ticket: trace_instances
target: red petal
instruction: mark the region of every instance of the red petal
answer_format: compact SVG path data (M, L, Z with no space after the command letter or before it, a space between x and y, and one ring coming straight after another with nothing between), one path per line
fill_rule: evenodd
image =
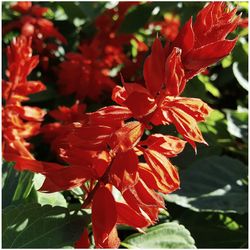
M158 180L158 181L161 185L161 190L165 190L161 192L165 193L170 193L174 191L179 188L179 176L177 170L165 156L159 152L152 150L148 149L144 151L144 156L146 161L150 167L153 173Z
M195 119L184 111L182 109L173 107L169 109L168 114L172 122L175 126L178 132L196 149L195 144L191 143L193 141L201 143L207 144L203 137L201 132Z
M150 225L149 221L141 214L137 212L128 205L124 203L116 202L116 207L118 216L118 220L117 223L121 224L125 224L129 226L139 228L146 227Z
M235 40L230 40L218 41L193 50L188 53L183 60L183 64L186 70L187 71L186 76L188 79L192 78L192 77L202 71L207 67L215 63L230 53L234 47L236 43L238 38L233 39Z
M187 23L186 21L186 23L180 31L177 37L173 43L172 47L177 47L181 49L182 51L182 55L185 56L189 51L193 49L195 40L194 33L192 25L192 16Z
M124 87L119 86L115 86L112 93L112 100L116 102L117 104L122 105L122 103L126 100L127 96L127 93Z
M134 186L134 188L129 189L123 193L123 196L129 206L131 206L135 211L141 215L147 220L149 224L154 224L155 222L158 217L159 208L163 208L164 206L164 201L162 197L158 194L152 190L149 189L145 183L141 180Z
M46 112L43 110L37 107L21 106L13 106L10 108L16 112L24 119L30 121L42 121L44 116L45 116Z
M15 161L16 163L14 167L16 169L19 171L21 171L28 170L36 173L40 173L44 174L50 171L55 171L61 169L63 166L59 164L55 163L46 162L36 161L38 160L29 159L10 154L5 154L6 156L6 160L11 161Z
M146 116L153 112L157 107L157 106L154 99L147 94L138 92L133 92L135 93L130 94L123 104L127 106L132 112L134 117L138 119ZM139 106L138 104L139 102Z
M204 121L207 116L209 115L212 110L208 105L201 100L197 98L189 98L179 97L175 99L174 106L175 106L181 109L187 113L194 118L197 122Z
M143 73L147 88L152 95L154 97L157 93L162 87L163 82L164 84L164 69L165 57L165 53L160 40L156 38L152 46L152 50L150 55L148 56L146 60L145 60Z
M152 134L144 141L139 144L143 146L146 145L149 149L154 150L160 152L167 157L174 157L176 156L183 151L186 142L177 137L171 136L165 136L161 134Z
M131 186L135 185L138 178L138 172L137 174L138 166L138 158L136 154L133 150L128 150L130 151L118 153L115 158L113 162L111 167L109 177L111 185L112 184L116 187L122 192Z
M116 227L117 217L116 204L114 199L110 191L105 187L100 187L96 192L93 199L92 208L92 217L93 231L95 242L96 248L115 248L119 247L120 242L117 233Z
M133 148L139 141L144 131L144 125L141 123L137 121L132 121L134 122L129 122L115 132L112 136L109 144L114 151L118 151L125 152Z
M88 235L88 231L85 227L84 230L79 240L75 242L74 247L77 248L88 248L90 247L90 243Z
M166 71L165 78L166 90L166 94L172 96L177 96L181 94L186 84L185 74L183 66L181 60L181 50L175 47L172 51L170 55L168 57L166 61L165 70Z
M46 178L42 186L39 190L39 191L46 192L55 192L72 189L72 188L80 186L88 180L92 178L96 178L95 174L90 167L86 166L61 166L61 169L56 170L45 173Z
M42 82L38 81L29 81L25 82L25 84L19 84L16 89L17 94L18 93L26 96L27 95L33 94L39 92L40 92L46 89L45 85Z
M127 119L131 118L132 114L132 112L126 107L117 106L113 105L115 106L110 106L102 108L95 112L89 114L89 123L92 124L100 125L100 124L104 125L106 124L108 125L113 123L117 121L120 122Z

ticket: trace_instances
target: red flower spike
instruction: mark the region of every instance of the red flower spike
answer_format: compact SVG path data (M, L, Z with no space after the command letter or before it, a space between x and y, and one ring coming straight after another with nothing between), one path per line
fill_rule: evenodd
M22 156L33 160L34 159L29 151L30 143L26 142L26 139L38 134L40 129L40 123L45 115L45 111L37 107L22 106L21 102L29 100L27 95L38 92L45 89L45 86L40 82L32 81L28 81L27 78L30 73L38 63L38 56L32 56L31 39L23 36L18 37L13 39L11 45L7 47L8 68L6 74L8 77L8 81L3 81L3 96L6 103L2 111L3 125L3 154L5 158L7 154L15 154L18 156Z
M214 2L210 3L197 14L196 20L193 26L193 29L195 33L196 38L196 42L195 47L199 47L225 39L227 35L231 32L237 27L240 17L235 17L236 11L237 13L237 8L235 8L230 11L225 2Z
M14 20L9 22L3 26L3 35L15 29L19 30L22 36L28 37L32 38L32 48L38 52L40 59L40 63L44 70L47 70L48 66L48 59L55 57L54 53L58 48L58 43L50 43L52 42L47 43L47 38L55 38L59 42L67 44L65 37L61 34L59 32L54 26L52 22L42 17L48 10L48 8L37 5L32 5L32 2L18 2L10 7L11 9L21 13L20 19Z
M78 249L80 248L81 249L86 248L90 248L90 243L88 235L88 231L85 227L84 230L79 240L75 242L74 247Z
M208 66L213 64L229 54L234 47L237 40L237 38L233 40L226 40L227 35L231 32L235 30L240 20L240 16L236 17L235 16L237 10L236 8L231 11L228 10L226 2L214 2L210 3L198 13L196 20L192 25L192 18L186 23L173 43L171 48L176 47L182 49L182 61L185 71L187 79L190 79L199 73L205 70Z
M96 192L93 199L92 208L92 225L96 248L119 248L120 241L117 235L117 231L116 227L117 217L116 204L114 199L110 191L105 187L100 187Z

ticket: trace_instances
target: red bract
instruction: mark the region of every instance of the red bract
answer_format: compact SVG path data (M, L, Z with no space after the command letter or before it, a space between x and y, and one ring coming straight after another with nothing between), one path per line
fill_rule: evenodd
M227 40L226 38L229 33L235 30L241 17L236 17L235 14L237 10L236 8L230 11L225 2L214 2L209 4L199 12L194 23L192 22L192 18L186 23L173 43L171 47L178 47L182 49L182 60L185 72L185 75L188 80L200 72L204 71L204 69L210 65L215 63L230 53L234 47L237 40L237 38L233 40Z
M56 43L48 42L48 38L49 39L53 38L62 43L66 44L67 42L63 35L55 28L53 23L42 16L48 11L48 8L42 7L38 5L34 5L30 2L17 2L11 6L12 10L18 11L21 15L19 19L10 22L3 26L3 35L11 31L16 29L20 31L21 35L28 37L32 37L32 49L39 53L40 58L40 62L43 68L47 70L48 66L48 59L54 56L54 52L57 50L58 44Z
M3 139L3 155L9 160L13 160L7 156L9 153L32 159L34 158L29 151L31 145L25 140L39 133L40 125L45 113L45 111L37 107L22 106L22 102L29 99L27 95L42 91L46 88L40 81L28 81L27 78L31 71L35 68L39 61L37 56L32 56L31 39L21 36L14 39L11 45L7 49L8 68L6 74L8 77L8 81L3 81L3 97L5 101L5 105L2 111Z

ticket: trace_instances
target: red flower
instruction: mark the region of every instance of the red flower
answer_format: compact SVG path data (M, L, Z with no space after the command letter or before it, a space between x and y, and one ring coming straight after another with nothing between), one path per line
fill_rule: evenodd
M76 94L77 99L89 98L94 100L98 100L102 97L102 93L111 92L116 85L114 81L111 77L111 70L121 64L134 67L135 64L131 60L124 52L124 46L130 45L131 38L137 42L139 48L143 51L147 50L147 46L143 43L138 41L132 34L125 34L118 32L120 26L129 8L138 3L132 2L119 2L116 8L109 9L107 10L95 20L97 32L91 41L87 40L83 40L79 48L80 53L66 53L66 60L60 64L60 68L58 74L58 84L62 94L67 95L74 93ZM131 70L127 70L128 77L132 77L136 73L134 68Z
M239 24L239 27L244 28L248 28L248 18L240 18L239 22L238 26Z
M224 49L219 57L201 57L210 51L203 48L215 48L222 44L234 44L234 42L225 40L226 35L236 27L237 19L232 19L236 11L225 12L225 5L220 3L211 3L200 12L194 25L189 21L172 44L167 43L164 48L159 39L155 40L151 53L144 63L144 70L145 86L135 83L123 83L123 87L118 86L114 88L112 97L120 106L115 105L102 108L92 113L85 113L85 107L77 103L71 108L61 107L57 110L51 112L52 116L59 120L59 132L53 140L53 148L65 165L46 162L40 162L30 158L24 145L14 138L11 144L23 151L19 154L7 153L8 158L16 161L15 169L20 170L28 170L41 173L45 176L45 180L40 190L44 192L55 192L79 187L84 191L82 208L92 207L92 226L96 248L117 248L120 243L116 226L122 223L140 229L154 224L158 217L159 210L165 207L164 201L158 191L167 194L172 192L179 188L180 181L176 167L170 162L169 158L177 156L184 148L186 142L176 137L152 134L142 141L145 128L151 129L152 125L167 124L174 124L179 133L195 148L195 142L205 143L197 123L203 121L210 111L209 107L199 99L180 97L191 74L195 74L220 58L222 54L230 51ZM85 74L86 79L91 79L93 71L92 67L102 52L92 48L84 55L76 54L69 54L74 63L70 63L74 73ZM42 120L42 114L36 109L14 105L9 107L12 112L17 112L20 119L25 119L32 123ZM76 246L81 247L89 245L88 234L85 229ZM210 31L206 34L198 34L199 40L192 40L198 31L206 27ZM101 90L93 87L94 92L93 96L87 92L82 95L96 98ZM99 69L112 64L112 59L108 58L107 62L99 62ZM79 94L76 85L67 87L69 92ZM209 28L218 32L213 38ZM25 76L33 67L26 67ZM120 199L115 198L114 192L120 194ZM14 104L19 97L15 97L10 105ZM82 66L84 71L77 72ZM17 54L9 58L17 58ZM24 53L28 59L29 53ZM14 67L10 72L16 72ZM131 118L138 119L130 122ZM197 55L197 51L203 52ZM205 18L206 24L201 17Z
M119 104L128 107L132 112L134 117L147 124L151 122L155 125L174 123L179 133L196 149L195 142L206 143L203 138L196 122L202 122L209 113L211 109L199 99L179 97L183 90L186 84L185 74L181 59L181 51L177 48L172 49L171 54L168 44L163 48L159 39L156 39L152 47L152 52L146 60L144 66L144 75L146 88L136 83L123 83L124 87L118 86L114 88L112 98ZM140 105L134 105L139 101Z
M79 240L75 243L74 247L77 248L89 248L90 246L90 242L88 236L88 230L85 228L82 235L81 236Z
M170 13L166 13L168 14L164 15L164 21L161 21L153 22L149 24L149 28L152 29L156 30L160 29L160 34L168 41L174 41L177 36L179 32L180 22L180 20L178 16Z
M63 95L68 95L76 92L76 96L78 99L82 99L88 97L95 100L99 99L103 91L110 92L115 85L112 79L110 78L109 73L110 66L106 65L101 53L97 47L92 45L88 46L84 45L86 46L81 47L82 54L78 53L69 53L65 56L67 60L60 64L60 68L58 74L58 84ZM88 51L88 53L85 52Z
M10 46L7 49L8 68L6 74L8 77L8 81L3 81L3 97L5 101L5 105L2 111L3 139L3 153L4 157L7 153L15 154L32 159L34 158L29 151L31 145L25 140L39 133L40 124L45 114L45 111L37 107L22 106L21 102L29 99L27 95L45 90L45 86L39 81L28 81L27 78L31 71L35 68L39 61L37 56L32 56L31 39L21 36L14 39Z
M35 51L39 53L40 57L40 62L45 70L47 69L48 65L48 58L53 57L54 53L57 49L58 45L55 43L48 43L46 39L53 38L62 43L66 44L67 42L63 35L55 28L52 22L42 17L48 10L48 8L42 7L38 5L34 5L30 2L17 2L11 6L12 10L16 11L22 14L20 18L16 20L10 22L3 26L3 34L6 34L14 29L18 29L22 35L28 37L32 37L32 47Z
M239 22L240 18L235 16L237 9L235 8L230 11L225 2L211 2L199 12L193 25L192 18L186 23L171 46L181 48L182 52L182 60L185 72L185 77L189 79L201 72L210 65L213 64L229 54L234 47L237 40L237 37L233 40L227 40L226 38L229 33L236 29Z
M185 143L179 138L156 135L150 137L145 141L140 143L140 139L144 131L144 125L137 121L123 123L132 116L127 108L116 106L112 106L103 108L93 113L87 113L88 119L83 122L76 122L67 125L69 128L65 134L57 140L57 146L60 157L70 166L64 166L54 163L40 162L33 160L13 158L17 161L15 168L19 170L28 170L44 174L46 178L40 190L44 192L53 192L70 189L78 186L83 188L86 193L83 208L92 205L92 219L95 242L97 247L119 247L119 240L117 233L116 225L122 223L138 228L142 228L154 224L158 216L159 208L164 208L164 200L153 190L159 190L165 193L169 193L179 187L179 179L175 167L165 158L175 156L182 151ZM145 173L144 169L140 166L138 155L144 155L146 162L149 158L148 168ZM114 187L119 191L124 199L123 203L114 199L112 191ZM158 151L161 158L157 161L152 152ZM124 211L129 211L130 216L125 216ZM86 181L91 182L90 186L85 185Z

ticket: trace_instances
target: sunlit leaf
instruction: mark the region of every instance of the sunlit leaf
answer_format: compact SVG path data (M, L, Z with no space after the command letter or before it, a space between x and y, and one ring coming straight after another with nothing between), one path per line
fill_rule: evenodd
M181 189L171 194L165 196L167 201L172 202L184 207L189 208L195 211L202 211L225 212L245 214L248 210L247 195L247 187L242 180L247 178L247 168L241 161L225 156L221 157L217 156L212 156L197 161L191 165L187 170L180 171Z
M87 222L86 214L71 214L68 209L60 207L54 207L47 205L43 206L33 203L28 203L30 204L15 206L10 206L3 210L2 220L2 244L3 248L53 248L72 247L75 241L78 240Z
M187 229L182 225L175 223L164 223L159 225L151 227L152 228L147 229L145 234L139 233L131 235L125 239L122 245L128 248L139 248L143 249L152 248L163 248L167 249L171 248L195 248L195 244L194 240Z

